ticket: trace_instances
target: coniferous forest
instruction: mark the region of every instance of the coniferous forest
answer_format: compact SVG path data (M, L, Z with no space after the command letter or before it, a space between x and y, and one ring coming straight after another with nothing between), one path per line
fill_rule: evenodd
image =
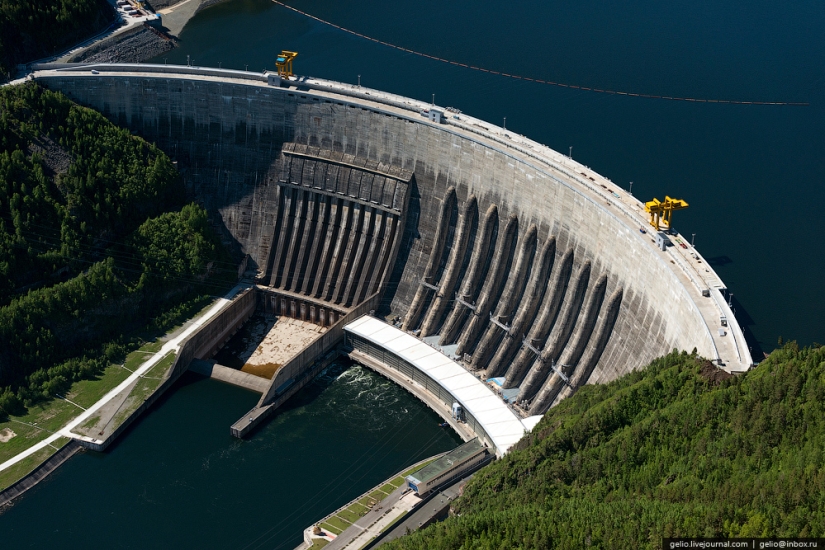
M61 52L64 49L104 29L114 21L115 11L105 0L0 0L0 72L7 76L14 73L17 64L24 63Z
M237 270L209 225L205 210L194 204L186 204L181 179L171 160L156 147L116 126L94 111L78 106L60 94L29 84L0 89L0 408L9 413L65 390L73 381L92 377L127 350L126 334L147 327L159 315L203 293L218 292L237 277Z
M732 377L701 358L677 351L607 385L588 385L549 411L529 435L501 460L479 471L453 506L457 515L383 547L408 550L556 548L660 548L664 537L825 537L825 347L800 349L792 341L745 375Z

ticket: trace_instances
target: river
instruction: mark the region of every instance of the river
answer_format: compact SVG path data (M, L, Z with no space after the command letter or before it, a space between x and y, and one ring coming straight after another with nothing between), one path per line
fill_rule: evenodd
M456 433L440 427L441 418L404 390L363 367L343 362L334 365L288 402L273 419L245 441L229 436L229 426L253 406L259 395L188 373L105 453L86 452L72 458L0 516L2 548L173 548L292 549L302 541L302 529L414 462L461 444Z

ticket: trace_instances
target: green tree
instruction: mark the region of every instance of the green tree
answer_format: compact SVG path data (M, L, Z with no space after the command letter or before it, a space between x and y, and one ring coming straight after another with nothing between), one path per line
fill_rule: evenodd
M549 411L534 429L507 456L477 473L453 507L459 515L384 546L389 549L520 548L660 548L662 537L756 537L825 536L825 470L822 463L825 438L825 348L799 349L794 341L773 352L770 357L747 374L736 377L726 376L709 362L688 354L675 352L607 385L588 385Z

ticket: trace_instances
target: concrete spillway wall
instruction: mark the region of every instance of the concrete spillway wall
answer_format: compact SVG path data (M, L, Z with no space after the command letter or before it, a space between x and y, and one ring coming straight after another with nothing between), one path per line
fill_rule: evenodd
M418 102L359 89L348 91L341 85L310 80L279 86L267 85L266 76L237 76L227 72L126 67L100 69L100 73L45 71L35 76L41 83L97 110L163 148L178 162L188 189L216 218L228 242L250 258L264 282L312 293L311 266L328 264L329 277L351 279L371 268L375 275L312 295L342 305L376 290L384 293L383 313L403 318L406 329L437 333L475 353L473 366L484 369L492 362L496 375L507 374L508 381L532 380L530 398L551 399L558 393L537 353L549 363L570 364L569 376L578 383L608 381L674 348L698 350L703 356L749 366L751 360L734 319L728 341L719 341L713 321L719 299L702 302L703 281L680 260L656 249L624 206L605 193L607 179L557 154L539 154L538 145L509 135L469 117L454 117L443 125L421 116ZM341 187L341 177L330 183L333 171L328 165L359 167L357 191ZM392 183L400 200L375 198L378 179ZM296 149L306 158L301 177L291 177ZM342 254L329 261L335 247L323 242L332 237L341 240ZM307 252L285 247L305 237ZM338 219L329 215L340 196L351 202L338 206ZM284 188L301 185L300 196ZM520 372L507 372L514 361Z
M114 408L105 413L110 421L100 436L102 439L73 433L74 440L82 447L99 452L105 451L120 435L167 391L189 367L193 359L208 359L251 317L256 308L257 296L254 288L235 288L239 291L232 298L218 313L194 330L180 345L173 362L164 375L162 383L122 420L118 420L118 409Z

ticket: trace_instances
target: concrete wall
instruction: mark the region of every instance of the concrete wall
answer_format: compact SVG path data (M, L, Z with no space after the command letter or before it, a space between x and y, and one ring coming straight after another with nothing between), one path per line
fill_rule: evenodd
M258 405L231 426L230 433L236 437L244 437L273 413L284 402L298 391L338 357L338 348L344 336L344 326L375 308L380 300L380 294L376 293L348 312L325 332L317 337L298 354L282 366L272 379L268 391L263 394Z
M227 307L189 337L181 346L175 361L170 369L170 377L176 377L186 371L192 359L207 359L213 356L237 331L254 313L256 305L256 294L254 288L248 288L237 295Z
M34 469L34 470L11 486L0 492L0 513L4 506L10 503L44 479L67 460L83 448L74 440L70 440L49 458Z
M262 396L259 405L265 405L271 402L277 395L277 390L291 380L296 380L302 376L307 367L334 347L343 339L344 334L343 327L376 307L380 298L379 294L375 294L342 317L325 332L317 337L297 355L284 364L277 372L273 378L268 392Z
M81 439L75 440L82 446L91 450L102 452L158 399L167 391L188 368L192 360L211 357L242 325L254 313L256 305L255 288L248 288L235 296L230 304L191 335L182 343L173 363L165 374L165 379L157 389L102 442L88 441Z
M604 296L622 295L614 326L605 337L603 352L594 357L583 341L581 362L593 362L584 381L608 381L674 348L693 349L710 358L717 357L714 341L695 301L664 256L658 255L636 228L622 219L614 204L597 198L590 180L577 183L534 155L523 154L477 129L431 123L411 109L403 110L352 97L311 90L316 84L281 89L250 78L246 81L218 76L120 73L116 74L82 75L53 73L37 77L40 82L104 113L108 117L156 143L179 162L187 187L225 228L225 239L261 269L272 250L278 206L277 180L282 170L281 147L290 142L347 154L414 173L397 263L386 289L384 314L404 316L420 289L423 275L432 273L437 285L454 249L458 214L473 195L480 215L496 204L501 228L509 217L517 216L519 239L534 225L537 251L551 238L556 238L556 265L566 250L574 249L574 274L589 262L592 284L602 275L607 276ZM610 314L603 308L591 318L594 339ZM445 200L456 201L446 210L456 210L444 221ZM592 173L573 163L569 170ZM424 311L429 308L433 297L425 298ZM450 262L466 271L466 262ZM573 332L569 341L575 346L577 335Z
M332 307L327 303L294 293L287 292L267 287L258 286L260 308L267 314L287 317L326 327L336 323L338 319L345 315L347 310Z

